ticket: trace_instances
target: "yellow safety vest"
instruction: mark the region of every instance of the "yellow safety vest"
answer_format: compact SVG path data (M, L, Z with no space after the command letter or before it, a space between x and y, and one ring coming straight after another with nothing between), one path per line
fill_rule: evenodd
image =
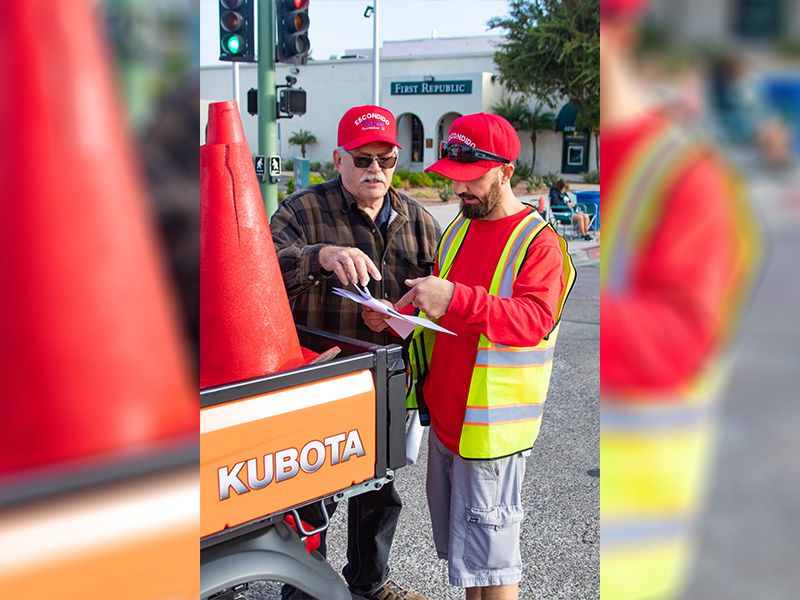
M715 399L726 374L722 351L710 359L704 370L668 397L657 398L640 391L624 397L601 394L601 597L613 600L665 599L676 597L681 592L691 554L691 525L701 506L715 429ZM603 248L601 256L601 290L622 290L629 284L633 262L641 248L647 245L663 206L668 189L687 165L701 157L704 146L686 138L670 124L665 129L654 131L630 157L615 185L609 192L609 208L603 212ZM727 306L721 307L718 324L721 341L728 342L739 320L739 311L751 285L758 261L757 232L742 193L743 187L731 179L729 194L739 261L732 269Z
M513 347L491 342L485 335L480 336L469 391L459 447L459 455L471 459L491 459L510 455L531 448L538 435L552 369L553 354L564 304L575 280L575 270L564 239L558 236L563 258L563 289L558 302L554 329L536 345L528 347ZM533 209L515 228L505 245L491 282L489 293L500 298L511 298L514 283L533 240L548 224ZM436 333L429 329L416 328L409 352L411 376L407 404L408 408L416 408L432 354ZM441 277L446 279L472 221L459 214L445 231L440 242L437 258Z

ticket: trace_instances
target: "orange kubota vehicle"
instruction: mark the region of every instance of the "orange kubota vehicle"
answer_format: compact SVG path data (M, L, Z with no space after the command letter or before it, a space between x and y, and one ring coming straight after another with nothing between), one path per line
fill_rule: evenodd
M325 504L378 488L393 479L395 469L405 465L405 369L400 345L378 346L309 329L297 327L301 345L319 353L337 345L342 351L336 359L262 377L201 390L201 598L232 598L251 581L268 580L286 582L322 600L348 600L352 597L343 581L317 552L308 553L301 539L328 527ZM319 504L321 525L311 530L302 524L296 509L311 504ZM299 534L283 520L290 513L301 528Z

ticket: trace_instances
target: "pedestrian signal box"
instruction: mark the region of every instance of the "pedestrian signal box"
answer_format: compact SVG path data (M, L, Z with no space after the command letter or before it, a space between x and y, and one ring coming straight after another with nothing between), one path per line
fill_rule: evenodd
M281 114L290 118L295 115L302 115L306 113L306 91L302 89L286 88L280 89L278 107Z

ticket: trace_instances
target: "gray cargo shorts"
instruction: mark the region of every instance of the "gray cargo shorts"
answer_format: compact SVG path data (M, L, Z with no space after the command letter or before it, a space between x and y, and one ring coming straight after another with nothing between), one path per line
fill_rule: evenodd
M429 434L429 450L426 488L436 550L439 557L448 561L449 580L452 585L460 587L480 587L515 584L521 581L520 531L523 514L521 491L525 470L525 456L518 454L506 458L489 460L466 460L448 450L441 442L431 427Z

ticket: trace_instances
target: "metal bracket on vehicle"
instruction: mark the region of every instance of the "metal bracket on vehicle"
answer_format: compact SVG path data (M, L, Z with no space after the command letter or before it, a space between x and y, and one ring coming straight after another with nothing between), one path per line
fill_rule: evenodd
M352 486L335 494L332 496L334 500L339 501L370 491L379 489L393 481L395 477L393 469L387 469L384 477L373 479L363 483Z

